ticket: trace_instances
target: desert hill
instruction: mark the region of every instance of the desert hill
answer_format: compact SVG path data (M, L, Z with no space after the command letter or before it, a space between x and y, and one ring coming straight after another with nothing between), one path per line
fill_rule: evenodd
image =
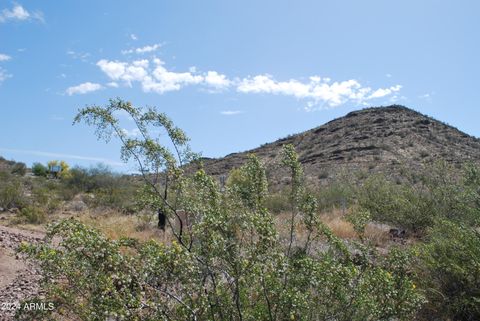
M208 173L218 176L227 174L231 169L241 166L250 153L254 153L266 163L268 175L272 185L282 184L287 175L278 166L282 145L293 144L297 151L309 182L314 184L327 182L340 172L351 171L383 172L388 174L397 173L406 166L411 169L441 159L458 166L466 161L480 162L480 139L468 135L451 126L403 106L394 105L385 107L374 107L352 112L343 117L335 119L319 127L275 141L245 152L230 154L222 158L214 159L204 158L204 166Z

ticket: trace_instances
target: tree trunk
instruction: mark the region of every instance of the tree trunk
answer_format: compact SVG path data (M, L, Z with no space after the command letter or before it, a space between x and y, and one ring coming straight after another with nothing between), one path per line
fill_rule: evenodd
M166 216L162 209L158 209L158 228L164 231L165 230L166 222Z

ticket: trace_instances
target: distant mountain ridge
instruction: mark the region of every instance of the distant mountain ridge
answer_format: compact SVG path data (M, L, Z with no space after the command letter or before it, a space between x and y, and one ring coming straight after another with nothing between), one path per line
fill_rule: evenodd
M280 160L282 146L286 144L294 144L308 180L314 184L321 183L334 177L339 171L352 170L364 170L370 172L396 173L403 165L412 168L441 159L453 164L461 164L467 161L480 162L480 139L466 134L451 126L403 106L393 105L385 107L373 107L351 112L344 116L333 120L323 125L301 133L289 136L248 151L230 154L222 158L214 159L206 158L202 161L207 172L215 176L226 175L229 171L242 165L250 152L255 154L267 165L267 172L272 184L281 184L287 175L278 165Z

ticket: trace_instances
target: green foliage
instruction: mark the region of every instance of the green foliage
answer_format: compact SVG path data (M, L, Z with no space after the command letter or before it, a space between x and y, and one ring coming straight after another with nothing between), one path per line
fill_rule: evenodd
M4 180L0 181L0 207L7 209L12 208L18 208L22 207L25 203L25 198L23 194L22 185L20 180L7 174L4 174L5 178Z
M283 191L277 193L268 195L265 201L265 204L266 208L274 214L278 214L290 210L290 204L288 195Z
M460 173L444 162L440 162L425 169L423 173L416 174L411 181L403 184L394 183L379 175L368 178L358 191L357 196L360 206L370 211L373 219L378 221L392 223L406 228L412 231L423 233L428 227L432 227L437 219L446 219L478 226L480 222L480 190L479 186L480 174L478 167L468 163Z
M438 222L430 232L426 244L419 245L419 255L424 271L423 277L424 287L431 289L427 292L430 303L426 308L428 314L443 316L456 320L480 320L480 233L471 227L445 220Z
M47 216L44 209L43 208L30 205L27 206L23 208L22 208L17 218L20 222L24 223L35 224L45 223L46 221Z
M371 220L371 215L369 211L365 209L359 208L361 209L355 209L348 214L346 218L347 218L348 223L349 221L353 226L355 231L359 236L362 240L363 239L365 231L366 226Z
M132 208L135 202L135 198L138 185L126 176L122 176L113 172L109 167L102 164L89 168L74 167L69 172L69 177L63 180L65 190L73 190L75 194L80 193L89 193L94 196L88 199L88 205L95 207L106 207L124 210Z
M32 166L32 172L35 176L46 177L48 173L48 168L44 165L40 163L34 163Z
M107 239L98 232L73 220L63 221L50 227L47 243L37 246L23 246L22 250L40 261L45 278L43 284L48 300L55 302L58 317L86 320L124 319L129 320L352 320L410 320L422 302L422 294L415 288L408 265L410 259L401 251L394 251L386 258L379 257L367 248L361 249L363 260L353 260L346 244L335 236L318 218L318 206L315 199L303 186L303 179L297 156L290 147L285 147L284 162L292 172L292 190L290 196L296 214L291 224L309 231L309 240L283 243L276 230L272 215L265 208L265 201L268 194L264 167L256 157L251 156L245 165L238 169L238 180L231 181L223 192L214 179L201 170L191 177L182 176L175 188L178 193L175 200L183 209L190 221L184 220L183 233L173 230L176 238L171 244L160 244L154 241L141 243L131 240L114 241ZM155 192L146 188L144 197L155 203ZM314 242L327 242L328 250L313 246ZM62 242L55 246L50 242L54 237Z

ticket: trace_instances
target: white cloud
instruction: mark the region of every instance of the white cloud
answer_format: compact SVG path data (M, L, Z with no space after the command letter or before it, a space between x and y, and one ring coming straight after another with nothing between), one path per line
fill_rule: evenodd
M231 81L227 79L227 77L226 76L215 71L208 71L204 79L206 84L211 86L218 90L224 89L228 87L231 83Z
M344 81L330 83L332 79L315 76L310 77L308 82L303 82L293 79L286 81L276 81L271 75L260 75L252 77L244 78L237 84L237 91L244 93L262 93L292 96L298 99L307 99L307 109L315 109L319 104L331 107L335 107L350 101L360 104L369 100L386 96L399 91L402 87L398 85L387 88L381 88L374 91L369 87L364 87L356 80L352 79Z
M138 37L134 34L132 34L134 33L130 34L130 38L133 40L138 40Z
M10 20L25 21L33 19L38 20L42 22L44 22L43 14L39 11L31 12L28 11L20 5L17 4L16 3L12 9L3 9L0 13L0 23L6 22Z
M106 84L106 86L114 88L118 88L119 86L120 85L116 82L110 82Z
M392 93L400 91L400 90L402 87L401 85L398 85L387 88L382 88L378 89L372 93L369 97L369 99L379 98L387 96L392 94Z
M247 94L258 93L289 96L306 101L307 110L312 110L324 107L335 107L350 102L360 105L367 104L369 101L395 95L401 90L402 85L394 85L389 87L372 89L371 87L365 86L355 79L340 81L333 81L329 78L316 75L309 77L305 80L292 79L285 81L278 81L272 76L267 74L251 76L239 79L230 79L225 75L216 71L200 72L194 67L190 67L186 72L180 72L169 70L160 58L136 60L131 62L102 60L98 61L97 65L107 76L113 82L131 87L136 83L140 84L143 91L161 94L172 91L177 91L187 86L201 86L213 93L232 88L241 93Z
M122 51L122 54L133 54L131 53L142 54L152 52L153 52L159 49L162 46L159 44L155 44L153 45L149 45L142 47L125 50Z
M12 58L8 55L0 53L0 62L5 61L7 61L11 59Z
M102 89L103 88L100 84L88 82L86 82L79 85L67 88L66 93L70 96L76 94L84 94Z
M231 116L241 114L243 113L243 111L237 110L224 110L226 111L221 111L220 114L227 116Z

